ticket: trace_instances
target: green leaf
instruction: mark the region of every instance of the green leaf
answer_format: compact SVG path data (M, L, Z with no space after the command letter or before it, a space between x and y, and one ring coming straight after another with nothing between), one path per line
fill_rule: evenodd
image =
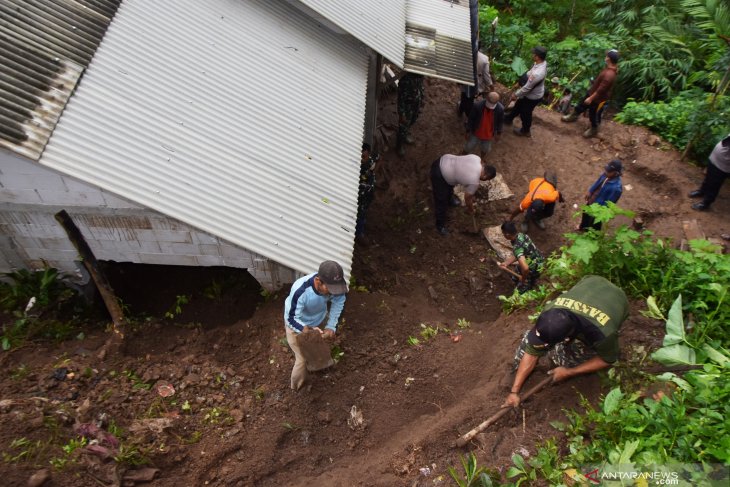
M730 362L730 359L727 354L727 351L723 350L722 352L717 350L713 348L708 344L703 344L703 349L710 359L718 364L723 365Z
M624 448L621 453L619 459L619 464L624 465L629 464L634 453L639 445L640 441L638 439L633 441L627 442L624 446Z
M674 383L683 390L689 393L692 393L693 389L691 385L685 380L681 378L675 374L671 372L666 372L656 377L658 380L666 382L666 381L670 381Z
M605 398L603 406L603 410L604 414L609 415L613 413L617 409L621 399L623 398L623 394L619 388L615 388L608 393Z
M682 297L681 293L674 302L669 310L668 317L666 324L666 334L663 341L664 346L676 344L685 341L685 332L682 311Z
M576 258L586 264L590 263L592 257L600 248L599 243L594 240L586 238L582 238L575 241L569 252Z
M653 318L659 320L665 321L666 319L665 317L659 308L653 295L648 297L646 301L647 305L647 311L641 311L641 314L647 317Z
M676 365L680 364L687 365L692 365L696 363L696 355L694 350L682 344L676 344L663 347L651 354L652 359L665 365Z
M481 473L478 478L479 478L480 483L481 487L492 487L493 485L492 479L485 473Z
M519 76L526 72L528 69L526 62L520 57L515 57L511 64L512 71Z
M512 457L512 462L519 468L524 472L525 470L526 472L526 466L524 460L522 456L518 454L514 454Z
M507 478L511 478L522 475L523 471L515 467L510 467L507 471L506 476Z

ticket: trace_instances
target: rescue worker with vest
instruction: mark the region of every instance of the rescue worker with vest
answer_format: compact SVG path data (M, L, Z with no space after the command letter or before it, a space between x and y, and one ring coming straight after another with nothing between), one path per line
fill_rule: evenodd
M522 233L528 232L529 228L529 222L533 223L541 229L545 229L544 219L553 215L556 201L565 202L561 194L557 189L557 175L553 172L547 170L542 178L536 178L530 181L528 192L511 214L508 220L511 221L520 213L525 213L524 219L520 227Z
M559 382L574 376L591 373L610 367L619 357L618 333L621 325L629 315L629 305L625 292L601 276L586 276L572 288L545 306L534 327L525 334L515 356L516 374L509 394L502 407L517 407L520 402L520 390L542 356L546 355L556 367L548 372L553 378L553 382Z

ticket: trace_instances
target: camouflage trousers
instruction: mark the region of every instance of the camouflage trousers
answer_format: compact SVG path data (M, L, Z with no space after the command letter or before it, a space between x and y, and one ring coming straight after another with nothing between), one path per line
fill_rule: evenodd
M399 147L404 143L405 143L411 127L416 121L420 113L420 100L417 103L407 104L404 109L399 115L402 115L404 122L402 123L399 121L397 136L397 146Z
M592 349L585 345L582 341L573 339L567 342L562 342L557 344L548 351L547 355L553 366L558 367L560 366L568 368L573 368L587 361L596 356L596 352ZM522 340L516 351L514 358L514 369L517 369L528 345L527 340L528 330L523 336Z

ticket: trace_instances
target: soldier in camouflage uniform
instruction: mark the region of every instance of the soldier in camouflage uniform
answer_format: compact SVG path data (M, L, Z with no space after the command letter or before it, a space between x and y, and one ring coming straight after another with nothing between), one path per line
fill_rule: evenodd
M355 232L355 238L364 244L364 235L367 211L374 198L374 194L376 181L374 172L376 164L376 158L371 157L371 148L369 144L365 143L362 145L361 166L359 183L358 204L358 208Z
M536 365L540 357L547 354L556 367L548 372L553 378L553 382L558 382L574 376L586 374L607 368L619 358L618 336L620 327L628 316L629 306L625 293L601 276L586 276L571 289L546 305L533 328L525 334L515 356L517 368L513 385L503 407L517 407L520 402L519 392Z
M509 221L501 224L501 229L504 237L509 240L513 247L513 255L506 259L500 266L506 269L511 265L516 264L517 271L522 275L519 280L515 277L512 278L517 284L516 289L521 294L529 290L534 288L535 284L541 273L545 260L541 253L534 244L528 235L517 232L516 226L513 222Z
M424 96L423 77L424 76L407 72L400 80L398 86L398 94L397 107L399 118L399 122L396 147L399 155L401 156L405 155L404 143L414 143L409 133L410 128L416 121L419 115Z

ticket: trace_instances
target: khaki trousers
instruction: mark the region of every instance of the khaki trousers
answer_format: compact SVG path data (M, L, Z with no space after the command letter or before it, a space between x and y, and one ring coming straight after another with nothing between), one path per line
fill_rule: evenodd
M307 372L321 370L334 365L334 361L329 356L329 351L326 352L328 360L324 364L321 356L317 359L312 358L311 349L307 349L310 358L312 362L308 362L306 356L302 352L301 346L298 342L299 335L288 327L285 326L287 339L290 347L295 355L295 362L291 376L291 388L298 391L303 385L307 378Z

